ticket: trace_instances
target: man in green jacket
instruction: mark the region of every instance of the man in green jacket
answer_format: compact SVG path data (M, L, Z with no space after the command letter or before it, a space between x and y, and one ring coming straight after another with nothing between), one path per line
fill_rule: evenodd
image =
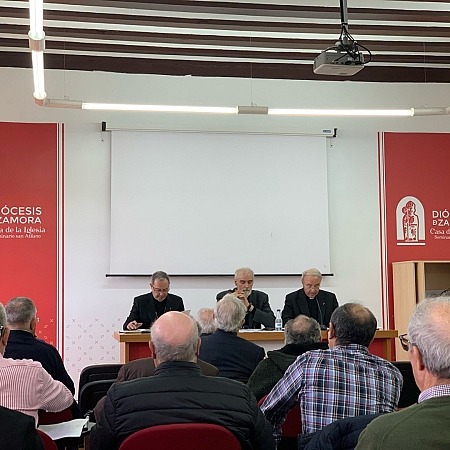
M319 323L313 318L303 315L299 315L285 324L284 332L285 334L285 346L278 350L271 351L267 352L267 358L261 361L256 368L249 379L248 385L255 395L258 401L269 393L274 386L283 376L288 367L295 361L298 356L310 350L327 349L328 344L321 342L321 332Z
M418 304L410 319L408 327L408 337L401 336L402 345L408 352L417 386L421 391L418 403L402 410L384 415L372 421L360 436L356 450L425 450L450 449L450 296L442 297L428 298Z

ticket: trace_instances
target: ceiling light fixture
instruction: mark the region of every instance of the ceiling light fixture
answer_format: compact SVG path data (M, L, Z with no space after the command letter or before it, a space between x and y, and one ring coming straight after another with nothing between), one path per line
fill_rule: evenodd
M32 62L34 86L34 91L33 96L38 100L43 100L46 96L44 80L44 67L43 54L45 47L45 34L43 30L43 0L30 0L30 6L29 10L30 14L30 30L28 34L29 40L29 45L32 55Z
M272 108L257 105L228 107L204 106L152 105L109 103L93 103L64 99L49 99L45 91L43 54L45 47L45 34L43 30L43 0L30 0L30 19L29 44L32 54L32 64L33 70L35 103L40 106L47 107L92 110L146 112L173 113L185 113L259 115L292 116L358 116L377 117L402 116L406 117L417 116L450 115L450 107L431 107L404 109L300 109ZM350 47L345 49L346 55L351 57L351 49L357 53L353 55L359 55L357 44L348 32L348 27L346 15L346 0L341 0L341 11L342 27L340 42ZM365 63L361 55L361 64Z

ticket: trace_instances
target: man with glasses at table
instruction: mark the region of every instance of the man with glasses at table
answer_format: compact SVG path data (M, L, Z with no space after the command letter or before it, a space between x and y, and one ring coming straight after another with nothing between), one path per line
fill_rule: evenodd
M417 404L393 413L381 416L370 423L360 436L356 450L389 450L416 449L425 450L450 448L450 297L446 296L425 299L418 304L410 319L408 327L408 336L401 335L402 346L408 353L416 383L421 391Z
M322 279L322 275L319 270L315 268L305 270L302 274L302 289L287 294L282 314L283 326L289 320L293 319L301 314L314 318L320 325L322 329L327 329L332 313L338 306L336 294L326 291L320 289Z
M123 330L134 330L139 328L148 329L158 317L169 311L179 311L181 312L185 310L182 297L169 293L170 287L170 280L168 274L162 271L158 271L152 274L150 284L151 292L135 297L132 308L128 317L123 325Z

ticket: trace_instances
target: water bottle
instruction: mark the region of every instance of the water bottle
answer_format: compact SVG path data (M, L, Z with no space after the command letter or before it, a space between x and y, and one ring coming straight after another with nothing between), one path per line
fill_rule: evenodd
M279 309L278 308L276 312L275 325L275 330L277 331L281 331L282 329L282 325L281 310Z

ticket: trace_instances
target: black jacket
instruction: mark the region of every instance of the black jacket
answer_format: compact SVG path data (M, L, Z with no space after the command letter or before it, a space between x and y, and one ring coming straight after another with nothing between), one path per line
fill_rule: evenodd
M250 329L260 329L262 324L267 328L274 328L275 318L274 314L270 306L268 295L262 291L253 290L247 300L254 305L253 311L247 313L244 326ZM219 292L216 296L217 301L221 300L225 295L237 291L235 289Z
M150 328L153 322L157 319L154 304L154 298L151 292L141 295L134 298L133 305L129 315L123 325L123 329L127 331L127 325L134 320L142 324L141 328L146 329ZM164 312L173 311L184 311L183 299L176 295L169 293L166 298L166 304Z
M219 376L237 379L248 379L260 361L262 361L265 355L265 349L251 342L237 336L236 333L228 332L219 329L209 336L202 337L199 355L199 358L215 366L219 369Z
M91 432L91 450L109 450L118 449L122 441L131 434L146 427L158 425L178 423L210 423L222 426L231 431L239 440L243 450L257 449L266 450L275 450L275 445L270 424L266 420L258 406L255 398L247 386L242 383L224 378L203 376L198 364L187 362L165 362L158 366L153 377L142 378L115 384L109 389L103 411L100 415L97 425Z
M0 449L15 450L44 450L44 446L40 437L35 427L35 422L34 418L17 411L11 410L0 406Z
M267 351L267 358L260 362L252 374L248 381L248 385L254 394L258 401L269 393L274 386L283 376L288 367L296 360L298 356L310 350L327 349L328 347L327 343L318 342L307 345L299 344L288 344L279 350Z
M300 290L287 294L282 314L283 326L288 320L292 319L301 314L312 317L308 304L308 299L302 288ZM328 327L332 312L338 307L338 303L335 294L327 291L319 290L316 298L318 305L318 311L319 317L314 317L319 323L321 325Z

